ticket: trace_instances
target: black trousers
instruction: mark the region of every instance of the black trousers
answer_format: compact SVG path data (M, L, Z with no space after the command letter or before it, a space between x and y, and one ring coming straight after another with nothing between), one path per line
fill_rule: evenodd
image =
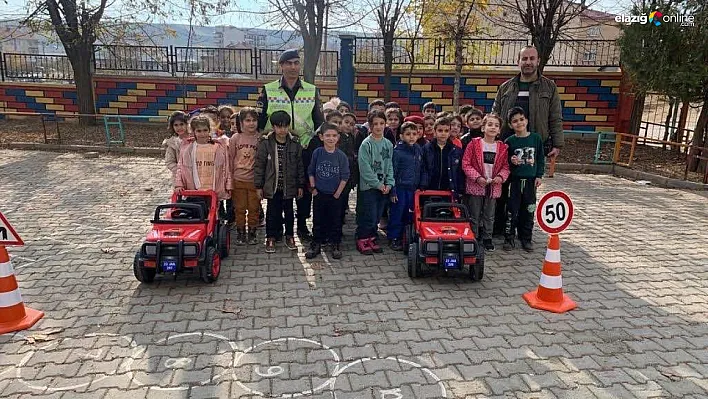
M312 194L308 190L304 190L302 198L296 200L297 210L297 226L298 230L307 228L306 222L311 215L312 199Z
M313 225L314 241L320 244L328 242L332 244L340 244L342 236L342 225L341 221L343 204L343 195L338 200L331 194L318 193L313 199L313 210L314 216Z
M507 239L513 239L518 232L518 238L522 241L531 241L534 221L536 198L535 178L525 179L511 178L507 207L507 222L505 234Z
M294 218L293 199L283 199L283 191L277 191L272 198L267 200L266 221L266 238L281 238L284 224L285 236L294 236Z
M501 196L497 199L496 204L494 221L493 228L493 235L496 236L504 235L505 233L508 215L507 212L507 205L509 193L509 180L508 180L502 184L501 190Z

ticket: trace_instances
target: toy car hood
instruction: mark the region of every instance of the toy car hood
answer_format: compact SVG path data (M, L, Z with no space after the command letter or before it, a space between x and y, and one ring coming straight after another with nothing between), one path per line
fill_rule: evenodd
M205 239L206 233L205 226L202 224L181 224L179 225L165 225L163 226L157 225L147 234L146 241L151 242L161 241L164 242L176 242L183 240L186 242L201 242Z
M429 240L432 239L442 238L443 240L464 238L464 240L472 240L475 238L474 233L469 223L453 222L424 222L422 225L419 233L423 239Z

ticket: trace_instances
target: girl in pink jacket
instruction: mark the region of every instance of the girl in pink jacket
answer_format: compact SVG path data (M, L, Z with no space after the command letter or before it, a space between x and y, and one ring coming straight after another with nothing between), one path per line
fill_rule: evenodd
M482 131L485 137L473 139L466 148L462 162L462 168L466 176L466 204L471 214L472 225L475 230L475 236L479 239L481 235L485 249L491 253L495 249L492 239L496 200L501 196L501 185L508 177L510 172L507 155L507 145L500 141L495 140L501 131L502 119L497 114L488 114L483 118Z
M212 127L209 119L204 116L196 116L190 120L189 125L195 140L181 148L175 180L175 192L179 193L183 190L214 190L220 200L230 199L232 184L227 147L220 142L211 140Z

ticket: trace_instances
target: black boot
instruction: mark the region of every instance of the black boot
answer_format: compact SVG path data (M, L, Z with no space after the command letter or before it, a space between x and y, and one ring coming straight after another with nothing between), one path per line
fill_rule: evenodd
M312 259L318 255L321 254L321 247L319 243L312 241L309 248L305 255L306 259Z

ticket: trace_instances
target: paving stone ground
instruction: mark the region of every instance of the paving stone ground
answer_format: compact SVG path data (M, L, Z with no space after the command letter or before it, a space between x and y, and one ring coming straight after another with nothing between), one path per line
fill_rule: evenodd
M463 275L432 275L413 280L407 277L403 255L389 251L373 256L363 256L354 251L351 216L347 224L344 259L305 261L304 252L292 253L281 246L275 254L264 254L262 246L237 247L224 263L220 279L210 286L188 276L141 286L132 275L132 259L146 231L155 205L168 199L170 186L160 159L105 157L85 160L82 155L1 150L0 155L0 208L25 239L26 247L9 248L26 304L47 314L32 330L0 336L0 398L102 398L243 397L368 398L442 398L512 397L525 398L705 398L708 394L708 200L701 194L645 186L609 176L561 175L545 180L541 192L561 188L573 197L577 209L573 225L561 237L564 289L580 306L572 312L556 314L529 309L520 295L537 286L545 249L545 235L536 230L534 253L496 251L488 256L484 281L472 282ZM59 329L48 341L28 344L25 337Z

